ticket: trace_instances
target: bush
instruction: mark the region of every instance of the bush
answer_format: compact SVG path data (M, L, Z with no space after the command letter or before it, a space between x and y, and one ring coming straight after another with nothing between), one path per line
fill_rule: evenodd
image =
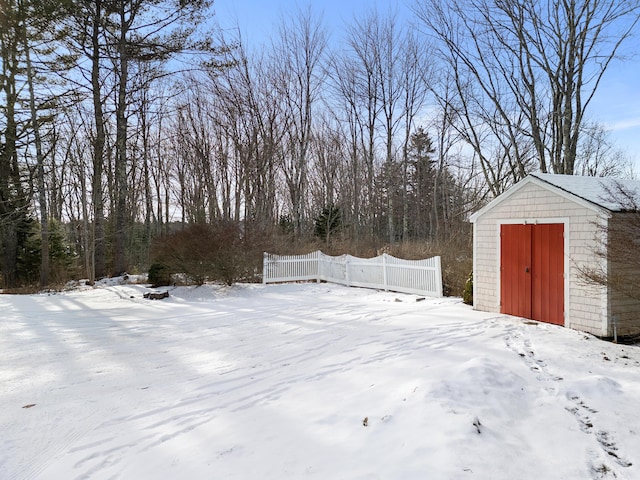
M413 260L441 256L443 283L443 292L445 296L462 296L464 292L472 265L472 250L470 242L456 241L447 242L411 241L392 245L386 245L383 249L378 249L378 253L382 250L387 250L391 255L408 260Z
M188 226L181 230L162 237L155 242L153 255L155 263L166 265L166 274L185 274L198 286L207 281L221 281L228 285L241 280L249 281L254 280L262 264L262 254L261 243L265 236L248 228L246 224L226 220L208 224L197 224Z
M171 284L171 274L169 268L165 264L158 262L152 264L149 268L148 277L148 281L153 285L150 285L154 288L162 286L167 286Z
M463 303L467 304L468 305L472 305L473 303L473 273L470 273L468 278L465 284L465 287L462 295Z

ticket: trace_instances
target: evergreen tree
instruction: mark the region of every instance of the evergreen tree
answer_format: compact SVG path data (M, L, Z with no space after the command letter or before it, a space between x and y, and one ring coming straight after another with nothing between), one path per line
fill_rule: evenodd
M314 231L315 235L325 240L328 246L332 238L342 227L342 212L340 208L334 205L327 205L315 219L315 226Z
M422 127L418 127L416 131L411 135L409 149L409 183L410 193L408 201L410 202L409 208L412 226L411 230L415 238L426 238L430 231L430 215L433 208L434 198L434 189L435 169L432 155L435 151L432 145L432 141L429 135Z
M0 0L0 103L1 107L0 112L0 244L2 280L3 287L14 287L20 284L18 268L18 257L25 240L24 232L29 222L29 208L30 198L23 177L24 169L19 160L20 141L26 128L26 120L21 116L19 95L24 67L21 61L24 51L22 42L24 25L16 0Z

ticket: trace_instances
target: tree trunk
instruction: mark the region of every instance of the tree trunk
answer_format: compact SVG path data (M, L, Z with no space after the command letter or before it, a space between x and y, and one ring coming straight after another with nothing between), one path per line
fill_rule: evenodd
M127 266L126 254L127 238L127 152L127 118L126 114L127 104L127 89L129 61L127 39L127 22L124 1L120 11L120 28L117 63L118 67L118 87L116 113L116 146L115 169L115 195L116 201L115 210L115 231L114 264L113 274L118 275L125 273Z
M45 287L49 282L49 221L45 183L44 156L42 148L42 143L35 99L34 82L34 75L26 29L23 29L23 43L26 63L27 75L27 79L29 90L29 104L31 120L34 136L34 140L36 152L36 168L37 188L39 201L41 234L41 254L40 277L40 287Z
M91 40L91 82L94 120L96 129L93 144L93 161L92 198L94 222L93 229L93 266L90 270L90 281L92 282L106 275L105 249L105 227L103 185L103 177L105 158L105 148L106 138L104 114L101 93L100 70L100 24L102 16L102 0L95 0L95 8L92 27Z
M2 279L5 287L16 287L18 282L18 230L21 219L26 216L26 202L24 201L17 161L17 139L16 106L18 98L16 87L16 77L19 67L18 63L19 29L17 23L15 5L4 5L5 11L0 13L0 53L2 61L1 86L4 90L5 102L4 108L0 112L4 111L4 145L0 144L0 238L2 258Z

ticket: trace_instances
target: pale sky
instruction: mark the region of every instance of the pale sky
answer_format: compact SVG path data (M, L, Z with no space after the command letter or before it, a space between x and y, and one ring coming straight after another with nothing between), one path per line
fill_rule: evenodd
M232 28L238 25L246 39L255 38L258 42L269 39L272 33L276 31L278 23L282 16L295 12L297 8L306 9L309 4L315 12L322 14L331 36L339 36L343 25L350 22L360 12L369 10L377 6L378 10L383 14L389 9L397 9L400 15L407 16L411 14L408 1L402 0L323 0L319 1L307 0L214 0L214 8L218 21L223 28Z
M390 9L397 10L400 16L408 19L412 16L410 6L413 0L323 0L319 1L293 0L215 0L214 5L217 21L225 29L239 27L248 47L255 48L276 34L278 22L283 14L294 12L298 6L305 8L310 4L314 10L322 14L330 35L335 40L340 38L345 23L349 23L359 12L376 7L382 14ZM605 125L611 132L611 137L617 147L626 151L631 159L635 159L640 173L640 39L635 50L635 57L617 62L610 66L587 112L591 120L597 121ZM635 44L627 44L627 51L634 51Z

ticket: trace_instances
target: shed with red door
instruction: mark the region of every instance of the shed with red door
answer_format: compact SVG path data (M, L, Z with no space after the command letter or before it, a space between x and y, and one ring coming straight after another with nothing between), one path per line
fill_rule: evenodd
M614 239L602 239L617 230L608 228L614 223L629 221L631 215L639 215L637 211L630 212L629 204L640 205L640 181L609 178L546 174L531 174L471 216L473 227L473 258L474 309L507 314L548 323L560 325L605 337L640 334L640 302L612 288L585 281L584 271L607 271L615 274L615 269L626 268L595 254ZM627 276L636 274L626 271Z

